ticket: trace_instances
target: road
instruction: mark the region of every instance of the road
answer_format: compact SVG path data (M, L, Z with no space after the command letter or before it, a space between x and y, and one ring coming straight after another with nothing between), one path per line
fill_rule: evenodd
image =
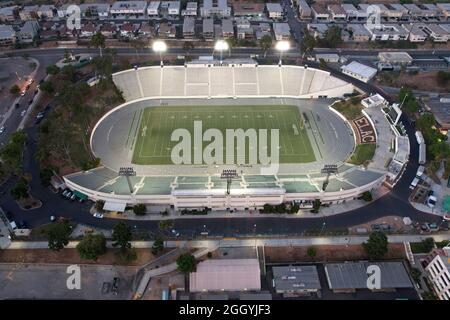
M416 173L418 166L418 147L414 134L414 129L406 118L401 116L411 141L411 153L410 162L404 174L392 192L362 208L347 212L339 215L322 218L306 218L294 219L257 217L253 218L220 218L177 219L175 223L175 229L180 232L182 238L193 238L205 231L204 224L210 236L221 236L226 237L264 235L285 236L300 235L309 230L321 230L325 231L345 228L370 221L387 215L408 216L417 221L440 222L440 217L418 211L411 206L407 200L410 192L409 185ZM51 192L40 184L39 169L34 159L36 148L36 127L34 126L26 130L28 134L28 139L26 151L24 155L24 170L32 174L31 188L33 196L41 200L44 204L41 208L30 211L21 210L9 194L9 189L15 184L15 178L10 179L0 187L0 204L7 211L12 212L16 221L26 220L32 228L49 222L50 215L62 216L87 225L102 228L111 228L118 222L113 219L95 219L88 213L90 204L86 203L82 204L75 202L70 203L59 195ZM54 63L63 56L64 49L31 49L26 52L40 60L41 66L36 79L43 77L46 65ZM158 221L128 221L127 223L135 229L158 233ZM333 70L329 70L337 77L353 83L368 92L379 92L385 94L382 90L341 74ZM249 52L261 53L260 49L233 49L233 57L248 56ZM117 49L119 55L135 55L134 49ZM92 49L73 49L73 53L88 53L95 54L99 51ZM196 49L194 54L205 54L204 49ZM421 51L418 55L427 55L432 51ZM292 56L299 57L299 53L291 52ZM329 49L323 52L337 52ZM373 51L363 52L372 55ZM274 58L279 55L272 52ZM181 49L173 51L182 53ZM357 51L340 51L350 53ZM313 63L309 64L313 67L317 65Z

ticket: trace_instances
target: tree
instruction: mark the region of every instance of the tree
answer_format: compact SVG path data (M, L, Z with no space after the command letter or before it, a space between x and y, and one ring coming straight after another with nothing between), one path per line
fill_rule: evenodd
M146 214L146 206L143 204L138 204L133 207L133 212L137 215L141 216Z
M450 72L445 72L447 71L439 70L437 74L437 79L439 86L445 86L449 83L450 79Z
M194 49L195 47L194 43L191 41L185 41L183 45L183 50L187 52L188 52Z
M76 247L79 254L82 259L97 260L98 257L106 252L106 240L103 234L86 234Z
M54 88L53 85L51 81L45 81L41 84L40 88L41 90L50 94L54 92Z
M72 65L67 65L63 67L60 72L61 72L61 74L65 76L67 80L72 81L70 82L75 82L76 78L76 72L77 74L76 68Z
M304 32L305 35L302 42L301 43L301 49L305 55L306 54L312 52L316 45L316 39L310 34L309 33L307 29L305 29Z
M326 70L328 66L326 61L325 60L321 58L319 61L319 68L323 70Z
M388 251L388 241L387 237L384 233L379 231L376 231L371 233L367 242L363 243L363 246L370 259L379 259L383 257Z
M23 198L27 198L29 195L28 190L29 188L27 180L22 177L16 182L15 186L10 190L10 192L11 196L16 200L22 199Z
M266 57L267 51L271 48L272 44L272 39L271 35L264 35L259 41L259 45L264 52L264 58Z
M46 70L47 74L54 75L58 74L60 72L60 68L57 66L53 64L54 65L50 65L46 67Z
M373 199L372 195L370 191L366 191L361 195L360 199L361 199L367 202L371 202Z
M132 234L130 228L125 223L121 222L118 222L114 227L112 235L112 240L114 241L113 246L116 247L120 247L121 251L125 251L131 248L131 244L130 242L132 239Z
M196 266L197 262L194 256L190 253L184 253L177 258L176 263L177 261L178 270L186 274L193 272L196 270Z
M313 207L312 212L314 213L318 213L321 206L321 202L320 199L315 199L313 202Z
M66 246L69 242L69 237L71 233L71 224L67 221L61 221L56 223L51 224L47 232L48 240L48 246L50 250L58 251Z
M152 247L151 251L153 255L157 255L161 253L163 251L164 247L164 242L162 238L161 237L157 237L159 238L156 238L152 246Z
M314 258L316 256L317 252L315 247L309 247L307 250L307 254L310 258Z
M99 48L100 56L101 58L102 56L102 49L105 48L105 37L99 32L98 32L92 36L91 39L91 45L95 47L95 48Z
M13 85L10 89L10 93L14 95L16 95L20 93L20 90L19 86L15 84L16 85Z
M158 226L161 231L164 231L173 228L174 225L174 221L172 220L162 220L159 222L159 226Z
M103 209L103 207L105 203L105 201L101 200L97 200L95 203L95 209L98 211L102 211Z

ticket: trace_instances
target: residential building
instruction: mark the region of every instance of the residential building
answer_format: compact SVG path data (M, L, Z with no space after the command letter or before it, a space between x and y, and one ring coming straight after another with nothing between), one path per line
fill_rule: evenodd
M311 23L307 25L307 29L311 35L315 38L319 38L320 39L324 38L325 34L327 31L329 27L329 25L325 23Z
M200 13L202 17L230 17L231 15L231 8L232 7L228 6L227 0L203 0L203 4L200 8Z
M26 21L31 20L38 19L38 11L39 7L38 5L34 5L32 6L24 6L19 12L19 16L22 21Z
M424 16L430 18L434 18L438 20L442 20L440 19L444 18L444 14L441 11L437 6L436 4L428 3L426 3L421 5L422 9L423 7Z
M16 33L12 26L10 25L1 25L0 23L0 46L7 46L14 45L16 40Z
M423 30L425 24L421 24L416 23L412 24L403 26L409 31L409 41L417 43L418 42L423 42L428 38L428 34Z
M225 40L226 39L234 37L234 30L233 21L229 19L222 19L221 23L222 29L222 36Z
M197 16L198 8L197 2L187 2L186 7L183 11L182 9L182 16L188 16L195 17Z
M370 24L366 24L365 26L367 30L371 33L371 41L392 41L407 40L409 36L409 31L402 26L397 24L382 24L378 25Z
M87 4L81 4L80 7L81 13L83 18L95 18L104 19L108 17L110 12L110 5L105 3L89 3Z
M435 42L446 42L449 40L450 34L444 29L439 26L441 25L435 24L424 24L423 29L424 32L429 35L430 38Z
M400 21L403 17L404 14L408 12L408 10L402 6L398 7L388 6L390 7L385 6L384 5L385 9L382 13L382 15L385 19L393 21Z
M127 22L126 22L119 27L119 32L121 37L126 38L135 38L136 35L139 30L139 28L140 24L134 24Z
M144 18L146 14L147 2L145 1L117 1L112 4L110 9L110 13L113 17L122 16L132 17L139 18Z
M371 35L369 31L361 24L347 24L346 31L350 32L351 37L350 41L361 42L366 42L370 40Z
M450 3L437 3L436 6L440 11L446 20L450 19Z
M332 4L327 7L330 14L330 19L337 22L342 21L346 21L347 17L347 13L346 12L341 5L336 4Z
M450 247L448 246L441 249L433 249L432 251L426 259L427 264L428 265L424 268L437 296L441 300L450 300Z
M402 5L397 3L389 4L393 11L394 10L401 13L401 17L400 20L409 20L410 16L409 14L409 10Z
M139 35L143 37L155 37L156 35L156 31L154 27L147 23L142 23L141 27L139 31Z
M330 15L328 11L324 5L317 3L316 3L312 5L312 13L314 18L318 23L323 22L328 22L330 19Z
M63 19L68 17L69 16L69 12L68 14L67 10L70 5L71 4L65 4L57 8L57 14L58 18Z
M357 262L333 263L324 264L325 272L329 288L335 292L354 292L359 289L366 290L368 289L367 283L368 277L367 269L371 265L376 265L380 270L380 289L372 289L378 291L391 291L397 289L413 288L413 285L403 263L391 261L385 262L359 261Z
M264 10L265 6L264 3L254 3L246 1L236 1L234 2L233 3L233 12L235 17L243 16L247 17L260 18L264 16Z
M346 17L347 21L351 22L352 21L363 21L367 19L368 15L367 11L366 10L358 9L352 4L343 3L342 6L343 9L346 13Z
M243 17L240 17L236 18L236 34L238 39L252 39L254 35L254 30L250 22L247 18Z
M166 23L161 23L159 26L158 32L158 36L162 38L166 38L167 39L176 37L176 28L174 25Z
M308 20L312 19L312 12L311 8L305 0L297 0L297 2L299 13L299 18L303 20Z
M288 40L291 38L291 34L289 24L287 23L273 23L273 29L275 37L275 38L277 41L284 40Z
M406 52L379 52L378 57L379 61L385 63L389 63L393 65L402 65L407 66L412 64L413 60L413 58Z
M210 18L205 18L207 19L203 19L203 23L202 30L203 30L202 34L204 39L206 40L210 40L214 39L214 20Z
M267 35L271 37L272 37L271 28L270 24L268 23L259 23L259 25L255 26L254 29L256 39L259 40L265 36Z
M150 1L147 7L147 13L149 17L155 17L159 16L159 11L161 3L161 1Z
M49 29L47 30L41 30L39 34L40 39L46 41L50 41L57 40L59 36L59 32L55 30Z
M199 262L195 272L190 273L189 278L190 292L199 292L248 291L260 291L261 287L260 278L260 270L259 261L256 259L211 259Z
M361 81L366 83L370 81L377 73L377 69L368 66L360 63L356 61L352 61L352 62L348 64L341 67L341 72Z
M23 43L29 43L33 42L35 38L38 34L40 28L39 23L35 20L29 20L31 21L26 21L24 25L21 27L17 37L20 42Z
M37 14L40 19L50 19L54 17L56 12L56 9L54 5L41 5L38 10L37 13Z
M100 26L100 32L104 37L109 38L113 38L117 31L117 28L114 24L110 23L105 23Z
M80 37L89 38L93 36L96 32L97 29L94 23L92 22L87 22L89 23L85 23L81 28L80 35Z
M195 18L191 17L185 17L183 23L183 38L188 39L193 39L195 36Z
M420 8L415 4L411 3L409 4L403 4L404 7L408 10L410 18L414 20L418 20L418 19L423 17L423 13L421 8Z
M163 14L163 15L171 18L175 18L179 16L180 14L181 1L162 1L160 6L161 14Z
M276 266L272 267L272 275L273 273L272 285L277 293L282 294L286 297L297 295L302 295L306 294L317 293L321 288L320 282L316 266L310 265L305 265L303 266Z
M8 6L10 7L6 7L0 8L0 21L7 22L11 22L15 21L17 12L17 6Z
M427 110L431 112L434 116L437 124L439 128L443 131L450 130L450 100L447 96L446 98L431 98L424 101L425 106Z
M268 13L268 17L271 19L276 19L276 20L284 18L283 17L283 10L280 3L267 3L266 5L266 9Z

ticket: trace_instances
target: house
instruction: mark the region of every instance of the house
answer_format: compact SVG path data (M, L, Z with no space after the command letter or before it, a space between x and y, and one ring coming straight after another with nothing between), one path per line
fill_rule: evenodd
M228 6L227 0L203 0L203 4L200 8L200 15L203 17L220 17L218 18L226 17L230 17L231 15L231 8L232 7Z
M318 3L314 3L312 6L312 13L314 18L316 22L320 23L321 22L328 22L330 19L330 15L327 9L324 5Z
M368 18L368 14L366 10L365 9L357 8L352 4L345 3L341 5L343 9L346 13L346 17L347 21L351 22L352 21L364 21Z
M183 38L188 39L193 39L195 36L195 18L191 17L185 17L184 19L182 33L183 31Z
M428 38L428 34L422 29L425 27L424 24L413 23L415 24L405 25L405 30L406 28L409 32L409 41L417 43L418 42L423 42Z
M422 30L435 42L446 42L449 40L450 34L438 24L424 24L424 25Z
M441 300L450 300L450 247L448 246L441 249L433 249L431 253L427 256L425 260L426 264L425 270L430 281L432 285L437 297Z
M205 18L207 19L203 19L202 34L204 39L206 40L210 40L214 39L214 20L210 18Z
M143 37L155 37L156 35L156 31L154 27L147 23L142 23L141 27L139 31L139 35Z
M351 37L350 41L359 42L366 42L370 40L371 35L369 31L361 24L347 24L346 31L350 32Z
M180 10L181 2L179 1L163 1L160 6L161 14L170 18L177 18L180 14Z
M264 10L265 6L264 3L254 3L246 1L234 1L233 4L233 12L235 17L240 17L242 16L247 17L260 18L264 16Z
M420 6L424 9L423 10L424 16L431 19L442 20L440 19L444 18L444 14L441 11L437 6L436 4L429 3L425 3Z
M366 24L365 27L370 32L372 41L391 41L408 40L409 34L408 30L406 30L403 26L396 24L381 24L377 25L371 24Z
M145 18L147 5L147 1L117 1L112 4L110 10L110 14L115 18L119 17L140 18Z
M257 259L210 259L198 263L197 267L195 272L190 273L189 278L190 292L218 292L231 291L235 292L244 291L260 291L261 287L260 276L260 267Z
M182 9L182 16L187 16L196 17L197 15L198 10L198 6L197 2L187 2L186 7L183 11Z
M266 5L266 9L268 13L268 17L271 19L276 19L274 20L282 19L283 17L283 10L280 3L267 3Z
M275 38L277 41L284 40L289 40L291 37L290 28L288 23L273 23L273 29L275 37Z
M310 20L312 17L312 12L311 8L305 0L299 0L297 1L299 14L300 19L305 20Z
M424 101L425 106L427 110L431 112L434 116L437 124L440 130L444 131L446 130L450 130L450 100L447 96L442 98L431 98Z
M348 64L341 67L341 72L361 81L366 83L370 81L377 73L377 69L368 66L360 63L356 61L352 61L352 62Z
M161 1L150 1L147 8L147 13L149 17L158 17L159 15L159 10L161 3Z
M16 33L12 26L10 25L4 25L0 24L0 46L10 46L15 44L16 40Z
M336 22L342 21L346 21L347 17L347 13L346 12L341 5L336 4L332 4L327 6L328 10L331 16L331 20L332 20Z
M400 4L400 7L395 7L389 6L388 8L385 4L384 8L385 8L382 12L382 17L389 21L400 21L403 17L404 14L408 12L408 10L402 6Z
M33 42L35 38L38 34L40 28L39 23L35 20L29 20L31 21L26 21L24 25L21 27L19 32L18 33L18 40L22 43L29 43Z
M421 9L416 5L412 3L408 4L403 4L403 5L407 10L408 8L409 15L411 19L418 20L418 19L423 17L422 9Z
M409 20L410 16L409 14L409 10L402 5L397 3L394 3L389 5L392 9L393 10L401 13L400 21L401 20L405 21Z
M222 36L224 39L233 38L234 36L234 30L233 21L228 19L222 19L221 23L222 27Z
M15 21L18 8L17 6L8 6L10 7L6 7L0 8L0 21L7 22L11 22Z
M99 3L91 3L87 4L81 4L80 6L81 14L83 18L95 18L104 19L108 17L110 12L110 6L109 4Z
M247 18L243 17L240 17L236 19L236 28L237 34L236 34L238 39L252 39L254 35L254 31L252 26L250 22Z
M273 273L272 285L275 289L276 293L282 294L287 297L297 295L302 295L316 293L321 289L320 280L318 274L317 267L312 265L306 265L302 266L276 266L272 267L272 275Z
M119 32L121 37L128 38L133 38L135 37L135 33L140 29L133 24L131 23L123 23L119 28Z
M174 25L166 23L161 23L159 26L158 32L158 36L162 38L175 38L176 36L176 28Z
M80 33L80 37L89 38L93 36L96 33L97 29L94 23L90 22L88 22L81 27Z
M254 27L255 36L257 40L259 40L263 38L263 37L267 35L271 37L272 37L271 27L269 23L265 23L265 22L263 23L259 23L259 25Z
M100 32L104 37L109 38L113 38L116 33L117 29L115 25L111 23L105 23L100 26Z
M25 21L37 19L39 18L38 13L39 6L38 5L34 5L32 6L24 6L19 12L19 16L22 21Z
M325 35L329 27L329 25L324 23L311 23L307 25L307 29L312 36L317 39L317 38L321 39L324 38Z
M37 13L38 17L41 19L50 19L54 17L56 12L56 9L54 5L41 5L38 10Z

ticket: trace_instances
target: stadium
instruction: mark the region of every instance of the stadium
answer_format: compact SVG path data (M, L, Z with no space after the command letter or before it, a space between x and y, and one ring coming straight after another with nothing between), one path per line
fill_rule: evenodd
M176 209L189 209L208 208L215 210L260 208L265 204L276 204L295 201L306 207L316 198L325 203L338 203L358 197L364 192L379 187L386 178L385 157L389 154L392 140L385 131L374 127L386 125L389 133L389 125L382 123L381 117L368 111L360 121L363 125L352 123L331 107L334 102L352 94L355 88L352 84L337 78L324 71L304 66L258 65L254 60L207 61L197 60L181 66L158 66L135 68L113 74L113 81L121 91L126 102L107 112L97 123L92 131L90 143L93 154L101 160L101 167L64 176L67 187L95 200L105 200L105 208L122 212L126 206L138 203L171 206ZM193 157L207 145L205 136L212 128L217 135L227 136L229 130L255 130L257 135L263 130L278 129L279 143L275 150L269 142L266 148L279 153L279 163L276 171L272 172L265 165L246 161L257 144L232 145L230 150L234 151L231 162L222 154L216 163L206 163L204 159ZM175 164L171 153L178 142L172 139L174 130L181 128L194 136L194 142L187 147L192 160L189 164ZM376 144L375 156L369 166L353 165L348 162L358 144L366 143L368 130L370 143ZM200 145L195 142L195 135L201 136ZM224 177L226 171L233 171L233 176ZM324 168L333 168L328 173Z

